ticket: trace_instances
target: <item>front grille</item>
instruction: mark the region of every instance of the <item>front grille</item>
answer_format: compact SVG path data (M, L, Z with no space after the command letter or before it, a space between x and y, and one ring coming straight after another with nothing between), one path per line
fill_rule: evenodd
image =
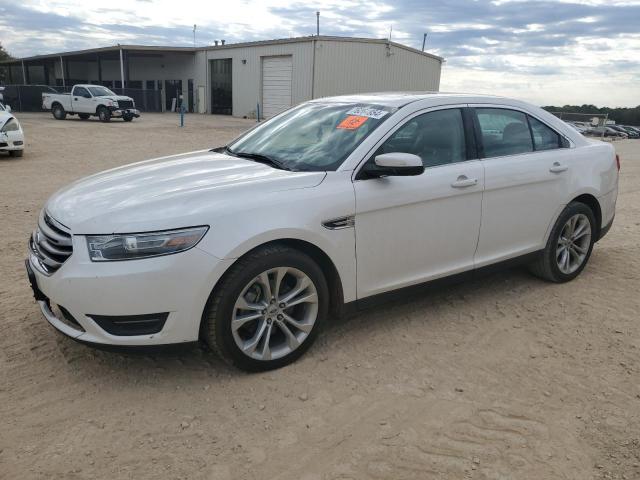
M133 101L129 100L118 100L118 104L119 108L123 109L132 108L134 107Z
M53 219L45 212L42 211L40 215L37 228L32 235L29 244L30 250L37 262L37 265L43 273L50 275L59 269L62 265L72 254L72 238L70 233L66 227Z

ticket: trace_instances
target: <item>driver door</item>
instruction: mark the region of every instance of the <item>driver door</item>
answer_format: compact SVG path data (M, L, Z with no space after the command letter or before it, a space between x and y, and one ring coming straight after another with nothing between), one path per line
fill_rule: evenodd
M83 87L75 87L73 91L72 99L73 105L73 111L79 113L95 113L95 106L94 101L91 95L87 89Z
M471 127L463 106L451 107L415 114L384 138L367 162L372 162L375 156L384 153L401 152L419 155L425 166L424 174L414 176L394 176L367 179L356 174L354 185L356 200L356 242L358 299L471 269L480 231L481 205L484 183L484 166L477 158L473 141L467 134Z

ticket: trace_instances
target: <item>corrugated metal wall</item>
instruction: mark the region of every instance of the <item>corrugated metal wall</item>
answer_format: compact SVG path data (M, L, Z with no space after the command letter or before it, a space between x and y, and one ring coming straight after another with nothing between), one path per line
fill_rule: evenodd
M336 95L380 91L439 91L441 62L437 59L390 44L388 48L386 43L376 43L352 41L337 41L317 40L316 45L316 60L314 90L314 98Z
M233 116L255 115L256 103L262 104L262 57L268 56L291 55L293 67L291 91L292 103L295 105L311 98L311 91L313 64L313 57L312 42L306 41L269 45L207 50L198 54L198 64L201 64L202 60L206 61L206 74L202 68L198 69L197 85L206 85L209 91L209 83L203 74L209 75L210 59L232 58ZM210 107L210 100L207 98L207 111ZM211 94L208 90L207 96ZM246 63L241 62L246 59Z

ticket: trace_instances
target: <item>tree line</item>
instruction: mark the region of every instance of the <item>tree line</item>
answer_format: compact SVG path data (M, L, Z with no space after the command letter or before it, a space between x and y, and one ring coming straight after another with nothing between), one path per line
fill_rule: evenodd
M608 114L608 119L613 120L618 124L627 125L640 126L640 105L629 108L614 108L604 107L600 108L593 105L584 104L580 106L572 105L566 105L561 107L555 106L544 106L542 108L550 112L574 113L591 114Z

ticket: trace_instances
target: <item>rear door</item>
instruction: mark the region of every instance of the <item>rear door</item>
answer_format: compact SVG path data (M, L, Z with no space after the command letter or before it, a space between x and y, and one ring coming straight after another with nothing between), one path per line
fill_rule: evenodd
M482 203L482 221L475 263L478 267L538 250L544 247L547 232L565 198L565 193L569 187L573 153L566 139L539 120L516 108L503 106L476 105L474 110L479 145L485 172L485 190Z
M474 145L465 131L474 135L463 106L451 106L414 114L384 137L371 154L369 162L378 154L396 152L412 153L421 156L426 171L418 176L370 178L355 177L356 211L355 227L356 231L357 280L358 299L459 272L472 269L480 226L482 193L484 181L483 164L477 158Z

